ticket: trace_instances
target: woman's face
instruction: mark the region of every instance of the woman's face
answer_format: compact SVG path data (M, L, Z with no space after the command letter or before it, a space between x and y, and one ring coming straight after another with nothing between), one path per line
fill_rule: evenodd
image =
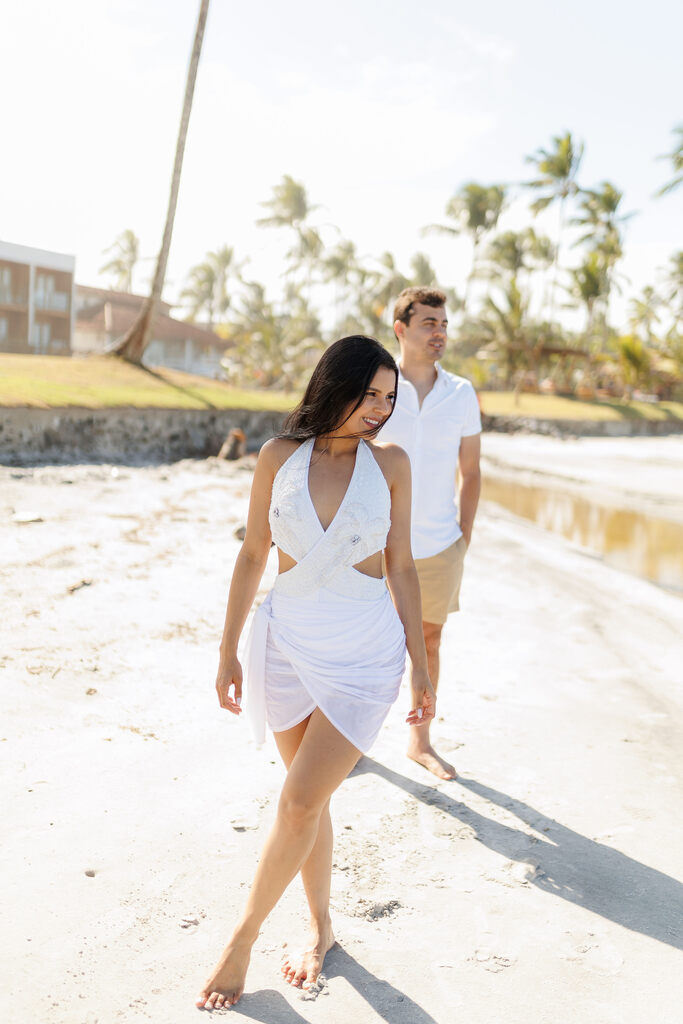
M374 375L360 405L349 416L353 403L345 411L345 420L340 431L344 434L360 435L374 434L384 422L392 412L396 394L396 374L387 367L381 366Z

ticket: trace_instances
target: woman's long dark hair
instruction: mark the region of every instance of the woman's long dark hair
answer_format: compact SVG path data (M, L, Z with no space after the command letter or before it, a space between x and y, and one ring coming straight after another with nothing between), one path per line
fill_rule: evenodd
M328 347L315 367L302 400L287 418L278 437L302 441L326 435L339 428L359 408L378 369L383 366L394 372L398 387L398 369L394 358L380 343L371 337L356 335L337 340ZM377 428L348 436L375 437L383 423ZM351 403L352 409L347 411Z

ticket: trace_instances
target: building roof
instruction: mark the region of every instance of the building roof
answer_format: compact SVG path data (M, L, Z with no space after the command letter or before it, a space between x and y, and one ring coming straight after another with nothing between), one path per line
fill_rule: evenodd
M91 330L108 335L111 340L121 338L133 324L147 298L129 293L76 285L76 326L83 330ZM169 315L170 305L162 302L153 323L152 340L165 341L180 341L191 340L223 350L233 347L233 343L225 340L204 326L176 319ZM110 309L105 313L107 304Z
M75 266L75 256L21 245L0 240L0 259L39 267L51 270L73 273Z
M134 308L139 311L145 303L147 296L142 296L134 293L76 284L76 307L96 305L98 301L107 301L122 306ZM159 311L166 315L170 315L171 305L161 300L159 300Z

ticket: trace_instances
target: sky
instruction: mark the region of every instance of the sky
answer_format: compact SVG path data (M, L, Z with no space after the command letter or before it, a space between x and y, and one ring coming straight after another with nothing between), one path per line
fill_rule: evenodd
M443 285L463 291L471 253L469 242L422 235L423 226L440 221L447 201L465 181L520 183L533 174L524 158L569 129L586 147L578 182L588 188L608 179L624 192L624 212L637 211L627 226L624 295L614 303L615 320L626 320L629 298L648 284L658 284L670 256L683 246L683 190L656 201L652 193L672 176L669 163L656 157L672 150L674 126L683 122L682 4L660 0L615 4L578 0L570 5L549 5L546 0L492 0L476 5L449 0L347 0L342 6L304 0L240 3L212 0L188 137L165 298L177 297L189 269L210 250L228 244L247 262L245 275L263 281L274 298L281 287L285 237L254 225L275 185L285 173L304 183L327 242L350 237L368 260L390 250L406 272L416 250L428 254ZM198 8L197 0L39 0L24 0L5 9L0 46L0 93L3 97L3 158L0 164L0 239L76 255L77 282L102 285L103 251L128 227L140 237L143 256L135 286L143 289L160 244L186 73ZM499 228L520 228L531 222L526 196L519 190ZM554 235L557 215L552 211L534 226Z

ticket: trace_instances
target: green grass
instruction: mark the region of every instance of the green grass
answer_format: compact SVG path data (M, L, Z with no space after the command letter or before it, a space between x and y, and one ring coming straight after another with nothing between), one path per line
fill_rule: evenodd
M287 411L296 404L297 397L276 391L236 388L224 383L165 368L139 368L116 358L103 356L79 359L43 356L0 354L0 406L47 408L82 407L94 409L116 406L140 408L223 409L235 408L252 410Z
M164 368L142 369L112 357L96 357L78 359L43 356L0 354L0 406L47 408L82 407L95 409L116 406L141 408L224 409L235 408L252 410L287 411L296 404L297 396L273 390L236 388L224 383ZM683 402L650 403L589 400L522 393L517 406L513 392L481 392L480 396L483 411L489 414L539 418L577 420L666 419L683 420Z
M625 419L674 420L683 420L683 402L663 402L654 404L636 401L630 402L615 400L581 400L570 397L522 393L516 405L514 392L494 392L480 391L479 395L482 409L486 414L537 418L548 420L558 419L575 420L621 420Z

